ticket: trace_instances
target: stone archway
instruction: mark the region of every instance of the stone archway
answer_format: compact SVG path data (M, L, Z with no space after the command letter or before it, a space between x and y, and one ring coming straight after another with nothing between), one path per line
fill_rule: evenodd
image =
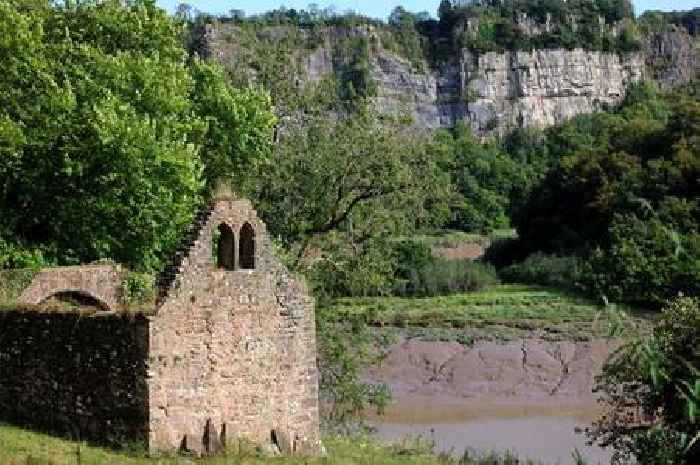
M68 304L79 306L94 307L98 308L103 311L110 311L109 305L96 296L93 295L88 291L76 289L66 289L64 290L59 290L49 295L39 303L42 304L54 300L60 302L64 302Z
M118 265L88 265L84 266L71 266L42 269L35 277L19 298L19 302L27 304L38 305L57 295L67 298L71 296L78 299L87 299L91 302L96 303L104 310L115 311L122 308L122 268Z

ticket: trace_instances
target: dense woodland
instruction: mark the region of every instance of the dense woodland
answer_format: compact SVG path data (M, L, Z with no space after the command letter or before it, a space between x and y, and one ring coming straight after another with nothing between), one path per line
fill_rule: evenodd
M373 24L385 34L384 43L419 63L443 60L446 47L467 46L478 51L548 47L581 47L620 52L637 49L642 31L696 24L697 12L671 15L649 14L636 20L628 0L505 1L489 6L454 8L444 1L437 20L397 8L387 23L311 8L307 11L281 10L248 19L240 10L221 20L238 24L246 47L240 59L257 64L257 81L197 57L197 33L210 18L182 5L175 17L156 7L153 0L62 2L43 0L0 0L0 270L115 260L151 278L163 268L189 222L220 178L226 178L238 195L250 197L268 225L279 255L294 269L305 274L320 303L337 296L396 295L433 295L473 289L499 279L559 286L612 302L626 302L656 311L677 295L696 296L700 293L700 107L696 84L662 96L651 82L632 86L623 105L546 130L520 129L500 139L481 141L464 125L432 133L416 131L409 121L377 114L368 100L373 96L365 44L355 37L339 44L337 61L345 72L299 92L279 75L291 61L257 55L261 27L277 24L299 26L283 38L289 47L310 44L321 27ZM651 374L628 360L609 375L650 388L636 400L647 409L673 409L650 428L636 431L605 423L597 435L618 444L642 463L694 464L699 452L696 417L699 392L697 337L683 333L698 327L698 301L690 298L672 304L653 348L660 357ZM417 236L446 228L482 235L513 226L518 237L493 241L485 263L448 263L434 257ZM524 36L515 21L517 11L552 25L549 32ZM347 395L353 408L384 394L359 389ZM648 460L650 450L667 450L673 462ZM336 350L330 362L353 367L348 355ZM319 322L324 344L338 343ZM338 382L357 387L352 371ZM478 29L457 27L476 17ZM583 15L593 7L604 20L602 26L595 15Z

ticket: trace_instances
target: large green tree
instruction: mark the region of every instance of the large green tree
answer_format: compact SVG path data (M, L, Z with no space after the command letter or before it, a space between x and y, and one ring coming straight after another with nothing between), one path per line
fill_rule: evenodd
M364 276L391 276L392 268L378 241L389 236L409 234L417 228L441 224L448 214L447 201L451 193L451 185L442 154L429 149L428 140L404 122L379 116L367 106L356 112L330 120L324 112L309 114L286 128L272 162L261 175L256 196L261 210L272 232L283 240L293 252L298 265L328 265L327 273L340 272L360 277L357 267L362 263L368 273ZM311 251L312 260L305 260Z
M560 152L564 155L533 190L518 210L515 220L520 237L520 250L579 255L589 258L588 284L597 292L610 298L657 306L680 292L694 294L699 291L700 265L700 107L697 100L680 94L660 99L646 85L632 88L625 104L615 112L582 118L552 132L546 144L550 153Z
M0 5L0 88L0 238L7 252L0 259L0 266L22 266L17 250L41 250L48 261L64 264L111 258L148 270L157 269L177 242L183 226L190 221L198 205L207 179L222 176L238 179L268 151L274 122L265 96L257 91L235 91L229 87L223 74L210 65L190 60L180 41L181 25L151 0L51 3L47 1L1 0Z

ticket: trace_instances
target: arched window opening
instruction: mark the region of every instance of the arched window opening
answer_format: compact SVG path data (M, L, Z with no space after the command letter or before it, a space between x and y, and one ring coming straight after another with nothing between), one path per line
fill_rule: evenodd
M240 231L239 254L239 263L241 269L255 269L255 233L252 227L249 223L245 223L242 227Z
M232 230L227 224L222 224L218 226L218 240L215 241L216 247L217 267L220 269L231 270L235 270L235 238Z

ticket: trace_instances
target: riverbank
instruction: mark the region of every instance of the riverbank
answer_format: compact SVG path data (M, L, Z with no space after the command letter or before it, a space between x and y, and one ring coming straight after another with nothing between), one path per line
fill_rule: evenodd
M397 441L404 437L421 436L433 441L438 451L459 456L466 450L507 452L511 451L521 457L532 458L547 464L567 464L576 450L591 464L609 464L612 451L588 445L585 436L576 431L591 425L601 412L594 393L595 378L607 357L621 342L616 339L598 339L586 342L546 341L539 339L524 339L520 341L479 341L468 347L454 342L424 341L413 338L403 338L389 347L383 365L366 371L367 381L387 384L392 392L392 400L382 417L370 416L367 421L377 429L377 437L385 441Z
M601 412L594 393L595 379L609 355L622 345L625 330L631 323L642 333L653 326L653 315L624 309L629 315L622 319L619 308L604 306L584 297L555 289L520 285L497 285L478 292L440 297L418 298L367 298L341 299L334 305L339 317L362 315L371 327L383 358L379 366L365 369L363 380L370 383L383 383L389 387L393 397L383 417L367 417L382 440L395 441L407 436L421 436L434 441L438 450L458 456L470 448L482 451L509 451L546 463L568 464L576 450L592 465L609 463L611 451L587 445L585 436L576 431L591 425Z

